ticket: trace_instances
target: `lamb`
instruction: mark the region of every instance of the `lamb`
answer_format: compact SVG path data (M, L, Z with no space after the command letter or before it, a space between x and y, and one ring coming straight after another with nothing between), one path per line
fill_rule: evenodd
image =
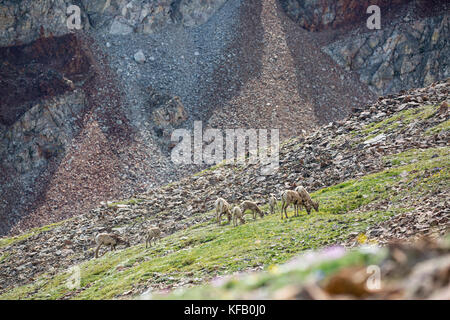
M238 218L242 225L243 224L245 223L245 220L243 216L242 212L240 208L236 206L232 209L233 223L234 226L237 226L237 222Z
M269 205L271 214L274 214L276 210L275 210L277 202L277 199L276 198L272 193L269 198Z
M311 210L311 208L314 208L318 213L319 203L316 201L312 200L309 194L303 186L297 186L295 190L300 196L302 199L302 203L299 205L303 205L306 209L307 213L310 214Z
M245 216L245 211L250 209L253 215L253 219L256 219L256 213L258 213L261 218L264 216L264 212L260 209L256 203L251 201L246 200L241 203L242 211L242 212Z
M288 218L288 216L286 210L289 205L294 204L295 212L296 210L295 216L298 216L298 209L302 202L302 199L298 192L297 192L293 190L285 190L281 195L281 219L283 219L283 212L284 210L285 217Z
M111 247L111 251L116 249L117 244L124 244L128 247L130 246L129 242L118 235L111 233L100 233L95 237L95 241L98 245L95 252L95 257L98 258L98 254L99 250L102 245L106 245Z
M153 239L154 243L155 243L157 239L161 237L161 232L160 228L156 227L151 227L147 230L146 245L146 249L148 246L148 244L149 242L151 247L151 242Z
M218 225L222 224L221 223L221 219L223 214L226 214L228 219L229 224L231 221L232 216L230 208L230 204L224 199L223 198L219 198L215 201L215 205L216 215Z

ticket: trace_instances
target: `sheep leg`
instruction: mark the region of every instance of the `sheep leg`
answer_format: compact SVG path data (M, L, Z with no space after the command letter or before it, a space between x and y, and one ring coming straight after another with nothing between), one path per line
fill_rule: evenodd
M286 219L288 219L287 210L288 205L289 206L286 202L286 205L284 207L284 212Z
M95 257L98 258L98 254L99 250L102 245L103 244L99 244L95 252Z
M284 202L282 199L280 211L281 215L281 221L283 218L283 214Z

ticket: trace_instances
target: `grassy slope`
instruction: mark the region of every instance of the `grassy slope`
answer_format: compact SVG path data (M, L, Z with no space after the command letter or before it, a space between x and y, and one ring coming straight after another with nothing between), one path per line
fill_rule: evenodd
M311 196L321 202L320 213L313 212L309 217L303 210L301 217L291 217L287 220L280 221L280 214L268 216L254 221L248 215L246 224L234 228L229 225L218 226L212 221L173 234L163 239L154 247L147 249L141 244L127 249L105 254L102 258L90 260L79 265L81 272L81 290L75 292L66 286L70 273L62 273L55 276L42 275L31 284L15 288L1 296L0 299L58 299L69 293L74 299L108 299L116 297L137 286L150 287L161 285L165 286L190 279L197 283L216 275L228 274L258 266L268 268L288 260L302 251L322 247L345 240L352 232L362 232L369 226L384 220L397 213L409 208L402 200L406 194L418 197L443 185L448 187L449 175L449 147L440 149L414 150L385 158L386 164L389 169L317 191ZM390 211L375 211L351 212L367 204L385 200L389 199L392 204ZM355 258L347 263L360 263L362 258ZM395 188L401 185L409 188Z
M31 229L29 232L16 236L8 238L4 238L0 239L0 247L5 247L17 242L22 241L30 237L46 231L54 228L66 222L70 219L55 223L45 226ZM1 256L0 258L0 262L2 260Z

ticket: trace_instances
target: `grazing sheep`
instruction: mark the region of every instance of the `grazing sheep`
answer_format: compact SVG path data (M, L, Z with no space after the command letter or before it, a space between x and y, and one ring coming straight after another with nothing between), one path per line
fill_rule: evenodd
M244 212L247 210L251 210L253 217L253 219L256 219L256 213L258 213L261 218L264 216L264 212L260 209L256 203L251 201L246 200L241 203L242 211L243 215L247 214Z
M269 198L269 205L271 214L274 214L276 210L275 211L276 207L277 200L276 198L272 193Z
M215 201L215 205L216 215L218 225L222 224L221 223L222 215L225 214L227 215L228 221L230 224L232 216L229 203L224 199L223 198L219 198Z
M314 208L318 213L319 203L316 201L312 200L309 194L303 186L297 186L295 190L300 196L302 199L302 203L299 205L303 205L306 209L307 213L310 214L311 210L311 208Z
M124 244L128 247L130 246L128 241L117 235L112 233L100 233L95 237L95 241L98 245L95 252L95 257L98 258L98 254L99 250L102 245L106 245L111 247L111 251L116 249L117 244Z
M288 216L286 210L289 205L293 204L295 209L295 216L298 216L298 209L302 202L302 198L300 196L297 191L291 190L285 190L281 195L281 219L283 219L283 212L284 210L285 217L288 218Z
M151 247L151 242L153 239L154 243L155 243L157 239L161 237L161 232L160 228L156 227L151 227L147 230L146 245L146 249L148 246L148 244L149 242Z
M245 223L245 220L243 216L242 212L240 208L236 206L232 209L233 223L234 226L237 226L237 221L239 218L240 223L243 224Z

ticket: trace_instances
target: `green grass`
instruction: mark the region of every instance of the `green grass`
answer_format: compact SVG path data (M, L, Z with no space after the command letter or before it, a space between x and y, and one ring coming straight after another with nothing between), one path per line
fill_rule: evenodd
M441 132L450 130L450 120L447 120L435 126L426 130L426 134L429 135L439 134Z
M73 295L73 299L112 299L138 285L146 286L167 285L191 278L207 279L217 275L223 275L259 266L266 268L285 262L301 252L310 249L315 249L345 241L351 233L364 231L370 226L388 219L395 214L409 209L403 199L405 195L421 197L425 193L443 185L448 187L449 175L449 147L424 150L413 150L383 159L391 167L383 171L319 190L312 194L312 198L320 202L319 212L308 215L303 210L300 217L294 217L291 210L289 219L280 220L280 213L255 220L246 216L247 223L234 228L227 224L218 227L212 220L175 233L163 239L154 247L146 249L143 244L106 254L102 257L81 263L81 291ZM61 273L55 276L43 275L32 284L14 288L0 296L0 299L58 299L71 292L66 285L70 273ZM355 210L369 203L375 203L387 199L393 204L388 211L376 210L359 212Z
M0 263L7 260L10 256L10 253L7 252L1 255L0 256Z
M353 136L362 136L364 140L368 140L380 134L392 132L402 124L405 126L409 124L418 119L421 120L427 119L436 113L439 107L431 105L421 107L413 108L401 111L388 118L378 122L371 123L365 126L360 130L352 132Z
M172 291L169 295L162 295L157 293L152 295L152 299L189 299L193 300L216 299L231 299L235 300L248 299L251 292L250 300L256 296L264 296L269 298L273 298L279 290L289 287L295 286L299 287L311 279L322 279L334 273L343 268L351 266L365 266L379 264L386 255L386 250L382 249L374 252L359 250L351 251L343 254L343 256L333 257L333 253L329 252L327 257L327 253L322 252L322 257L305 265L299 264L294 268L279 268L275 266L270 268L266 271L242 276L238 278L233 276L216 284L210 284Z
M12 237L5 238L1 238L0 241L0 248L3 247L8 246L13 244L27 239L31 237L52 229L62 224L63 223L69 221L67 220L55 223L41 227L32 229L28 232L24 234Z

